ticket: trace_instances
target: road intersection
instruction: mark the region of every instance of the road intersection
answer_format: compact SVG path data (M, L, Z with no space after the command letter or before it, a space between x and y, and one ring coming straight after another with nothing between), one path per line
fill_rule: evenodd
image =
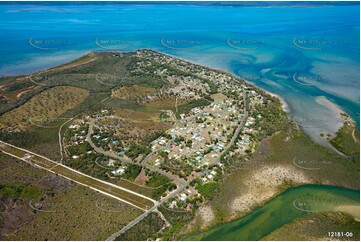
M137 163L123 157L118 156L110 152L106 152L98 147L92 142L91 137L93 130L94 121L90 123L88 133L86 139L95 151L129 164L139 165L166 176L176 183L177 188L165 197L158 201L152 199L143 195L117 185L97 179L66 166L60 162L54 161L48 158L25 149L0 141L0 151L6 154L21 160L34 166L59 175L74 182L87 187L144 211L145 212L120 230L109 237L107 240L114 240L120 235L125 232L153 212L158 213L162 219L166 222L166 226L171 226L157 208L161 206L169 199L176 196L190 185L191 182L206 175L211 169L221 161L221 157L233 146L243 127L248 117L247 102L246 92L243 93L244 105L244 115L242 120L235 131L232 138L219 157L212 162L207 168L191 180L185 181L166 172L150 165L145 162Z

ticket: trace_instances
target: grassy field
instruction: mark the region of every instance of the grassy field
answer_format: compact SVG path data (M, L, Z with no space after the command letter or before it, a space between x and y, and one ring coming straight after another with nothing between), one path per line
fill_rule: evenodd
M141 211L111 198L102 195L90 189L73 183L63 178L39 169L34 168L27 164L10 157L4 154L0 154L0 179L2 185L0 191L0 202L2 205L0 216L0 236L1 240L104 240L111 234L115 232L132 220L141 214ZM37 211L30 206L34 207L40 211Z
M360 237L360 223L356 221L350 216L346 214L340 213L335 213L327 212L329 213L315 214L311 214L306 217L297 219L291 223L285 225L278 229L274 231L270 234L262 238L262 240L269 241L281 241L286 240L290 241L301 240L307 241L324 240L340 240L342 241L346 240L355 241L359 241ZM333 237L329 235L329 232L342 232L345 234L342 236L337 236Z
M89 95L88 91L78 88L62 86L58 86L44 91L36 95L23 105L1 116L0 121L0 129L13 130L25 130L32 126L42 126L52 121L79 104Z

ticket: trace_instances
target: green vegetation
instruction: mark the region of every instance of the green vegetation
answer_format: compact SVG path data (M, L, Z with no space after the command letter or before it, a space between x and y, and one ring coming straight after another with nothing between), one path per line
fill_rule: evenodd
M147 186L151 187L156 188L153 193L153 198L158 199L163 195L165 191L170 190L172 190L176 188L176 186L175 184L171 182L171 180L167 177L155 172L151 172L148 170L146 170L146 174L149 178L150 177L146 183Z
M216 182L209 182L202 185L201 185L199 181L196 186L196 188L202 196L203 196L207 199L212 199L215 194L219 186L220 185Z
M140 166L129 164L128 164L126 169L124 170L124 174L121 176L125 179L129 180L134 181L139 174L142 169L142 167Z
M337 213L327 212L328 213L313 214L296 220L277 229L268 235L262 238L262 240L273 241L277 241L284 240L293 241L298 240L302 241L331 240L344 240L359 241L360 237L360 223L356 221L349 215L341 213ZM330 236L329 232L342 232L345 234L342 236Z
M190 112L191 110L192 109L196 107L200 107L209 105L211 102L209 100L202 98L201 99L193 100L185 104L179 105L178 108L177 118L181 117L178 115L182 114L185 114Z
M7 85L5 90L8 92L12 92L26 88L27 88L34 85L34 83L29 80L30 81L20 82L13 82L8 85Z
M114 88L112 91L112 97L123 99L131 101L136 101L136 100L146 96L149 95L154 94L156 93L156 89L142 86L138 86L137 85L133 86L125 87Z
M35 96L23 105L1 116L0 121L0 129L13 130L21 130L26 129L30 126L41 126L57 118L68 110L73 108L83 101L88 96L88 92L83 89L71 87L62 87L58 86L47 90Z
M4 154L0 153L0 175L1 185L0 200L6 207L0 210L0 224L2 228L0 232L0 237L4 240L57 240L61 238L65 240L105 240L110 234L114 233L141 214L141 211L133 207L110 198L96 192L86 187L75 184L63 178L34 167ZM42 210L55 212L41 212L33 210L29 204Z
M0 110L1 117L8 128L14 125L22 128L16 132L0 131L0 139L22 147L27 148L53 159L59 159L58 131L61 125L71 117L84 117L88 115L98 115L100 110L108 109L111 114L126 113L130 116L121 116L123 125L118 134L113 129L97 133L102 138L93 140L95 144L105 150L124 151L126 156L133 159L145 157L150 151L149 142L160 136L167 126L158 121L171 118L163 109L175 111L175 94L160 98L149 104L140 99L157 92L168 85L159 71L166 71L167 75L196 78L210 87L210 92L201 94L201 99L186 101L178 99L177 118L183 113L187 113L193 108L209 105L213 99L209 95L217 92L218 87L210 81L167 64L159 64L152 60L152 64L142 69L136 66L136 62L144 60L131 53L116 54L112 53L93 53L73 62L47 71L34 74L34 78L42 84L16 98L16 93L33 85L27 78L22 77L6 78L6 82L15 81L4 89L11 98L6 102L1 101ZM252 128L259 133L251 134L249 139L258 145L256 153L252 155L252 149L247 149L244 156L227 157L221 161L235 161L232 166L225 162L226 171L231 175L221 184L222 170L218 170L213 182L202 184L197 180L196 188L203 197L208 200L216 217L215 224L227 221L232 212L224 201L230 201L249 189L243 184L258 169L236 169L247 167L247 162L255 161L272 166L291 166L296 169L292 162L296 159L306 161L316 161L322 168L314 170L301 169L302 174L314 183L327 183L359 189L359 151L357 143L352 137L354 131L347 127L340 129L337 136L331 143L338 149L353 158L353 163L314 143L290 123L278 99L268 95L255 88L264 98L263 104L251 108L250 114L253 118L261 114L262 119L256 119ZM16 201L23 202L31 198L60 203L52 208L66 211L61 215L36 215L34 221L20 228L17 235L9 235L9 239L30 238L40 240L53 239L60 235L62 239L96 239L103 240L138 215L138 211L122 205L119 213L110 213L100 209L90 215L86 209L90 207L89 199L103 197L78 186L59 193L53 189L45 189L21 175L27 182L19 183L5 183L0 186L0 198L11 197ZM66 165L97 178L121 185L158 200L168 190L173 190L176 186L166 177L154 172L147 171L145 183L151 188L142 187L130 182L137 178L142 168L141 166L127 165L122 178L109 172L123 164L119 160L112 168L97 165L94 161L107 162L108 158L93 151L88 142L67 147ZM162 236L166 239L177 239L177 235L193 216L194 211L200 203L196 201L179 202L179 208L190 210L186 203L193 204L192 212L172 212L163 208L158 208L173 226L168 230L158 233L164 224L156 214L152 214L117 239L124 240L137 240L154 239ZM181 168L172 172L185 179L192 171L185 163L176 165ZM281 185L276 188L277 193L299 184L285 179ZM67 139L74 136L65 125L62 133ZM46 128L34 127L28 123L35 120L40 125L46 124ZM172 166L172 160L165 159L161 169L166 164ZM77 192L85 197L75 201ZM186 146L192 148L192 141L187 139ZM49 230L34 234L43 227ZM183 137L178 137L173 142L181 142ZM117 147L108 143L117 140ZM53 234L49 232L53 227L57 228ZM69 98L75 95L80 97L75 100ZM14 174L0 173L6 177ZM206 122L202 119L197 119L199 123ZM73 220L70 224L66 223L67 219ZM129 115L128 110L136 111ZM71 208L79 210L72 213ZM30 177L35 176L24 171ZM76 64L84 61L82 66ZM163 134L170 139L171 135ZM49 105L49 110L43 110ZM88 131L86 126L82 131ZM229 134L228 141L233 136ZM111 137L108 141L102 139ZM50 221L48 227L45 221ZM19 179L14 175L13 180Z
M114 240L119 241L144 241L149 239L154 241L159 236L158 231L160 231L164 225L164 223L162 219L156 214L155 213L151 213L145 218L134 226L121 235Z
M355 163L359 163L360 159L360 145L358 137L358 133L356 129L355 124L351 123L345 123L339 130L337 133L336 137L329 142L337 149L343 153L351 157L352 161Z
M39 189L35 187L30 184L24 184L26 185L20 184L14 184L8 185L0 184L0 194L6 197L9 196L15 199L16 200L21 197L30 198L39 198L41 194L40 193Z
M277 132L278 131L283 130L288 127L289 120L286 114L283 110L280 102L277 98L273 97L267 97L269 100L266 105L258 105L251 111L251 115L254 117L261 115L263 119L256 119L252 127L259 130L255 138L259 141Z
M161 205L158 209L172 226L172 227L164 231L162 235L163 239L167 241L172 240L180 240L179 233L184 226L194 217L194 212L190 211L180 210L179 209L175 210L169 209L162 206ZM193 205L196 207L199 205L195 204Z

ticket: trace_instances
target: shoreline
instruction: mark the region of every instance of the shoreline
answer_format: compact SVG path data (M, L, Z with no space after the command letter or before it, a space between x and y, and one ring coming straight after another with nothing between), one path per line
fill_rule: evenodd
M237 221L241 221L246 219L248 217L253 215L257 210L262 208L269 204L280 196L282 195L286 195L290 192L299 189L317 188L318 189L340 189L344 191L360 192L360 190L352 189L354 188L343 187L332 185L325 184L305 183L307 184L298 183L293 186L281 191L277 190L272 196L265 200L261 203L252 211L242 215L234 217L227 221L216 224L211 224L205 228L200 231L182 234L182 240L190 238L198 235L205 234L209 232L217 229L221 226L234 223ZM338 205L328 210L331 212L344 212L355 218L355 220L359 219L357 216L357 212L359 211L360 205Z
M138 51L150 51L161 54L166 55L171 57L182 61L188 64L197 65L202 67L229 75L236 79L244 81L248 85L263 91L269 95L278 98L282 104L283 111L287 114L288 118L294 122L297 126L299 128L308 136L315 142L339 154L335 148L332 145L329 140L315 139L319 136L313 136L308 129L303 127L295 122L294 121L294 117L291 116L291 110L290 106L285 99L278 94L273 93L260 87L244 78L236 75L227 70L214 67L207 66L201 63L193 61L180 57L149 48L140 48L135 50L127 51L121 51L117 52L113 51L85 51L86 53L66 63L62 62L56 65L51 65L47 68L26 74L22 74L6 77L21 77L43 72L48 71L57 67L70 65L76 60L92 53L134 53ZM322 96L319 96L324 98L325 100L321 99L321 101L315 100L321 105L323 105L336 113L337 113L339 117L341 113L345 113L349 117L355 122L349 114L341 109L338 105L329 100ZM344 124L345 120L342 119L342 124L336 129L331 133L334 138L337 132Z
M278 94L273 93L260 87L246 79L228 71L228 70L212 67L207 66L203 64L170 54L151 49L143 48L141 50L149 50L163 54L183 61L187 63L202 66L202 67L225 73L230 75L237 79L243 80L247 84L259 89L270 95L270 96L278 98L282 104L282 108L283 110L291 120L295 120L291 115L291 110L290 106L285 99ZM341 118L341 113L346 114L355 124L356 122L352 118L347 112L342 110L336 103L334 103L323 96L318 96L315 101L321 105L323 105L327 107L331 110L335 112L339 116L342 123L336 130L330 133L335 137L339 129L345 124L345 120ZM293 121L297 126L299 128L308 136L315 142L330 149L338 154L340 154L338 150L334 147L332 145L329 140L322 142L321 140L315 139L310 134L307 130L300 125ZM317 100L322 98L320 102ZM337 122L337 119L334 121Z
M274 97L278 98L282 104L282 108L285 113L290 117L289 115L290 109L288 104L285 100L285 99L280 96L280 95L272 93L257 86L255 87L259 88L271 96Z

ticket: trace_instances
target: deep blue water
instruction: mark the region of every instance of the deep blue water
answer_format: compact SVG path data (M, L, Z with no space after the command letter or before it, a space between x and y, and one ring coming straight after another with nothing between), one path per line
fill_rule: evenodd
M225 4L200 5L169 3L158 4L154 3L116 4L108 3L104 5L41 3L34 5L22 5L3 2L0 6L0 75L12 75L28 73L69 61L91 51L105 51L110 50L129 51L141 48L149 48L213 67L226 70L244 78L256 85L282 97L288 105L289 115L294 118L313 139L322 143L319 133L335 132L340 125L339 118L325 99L330 101L349 114L359 125L360 95L360 47L359 5L335 4L326 7L311 3L295 4L291 3L250 6L229 6Z

